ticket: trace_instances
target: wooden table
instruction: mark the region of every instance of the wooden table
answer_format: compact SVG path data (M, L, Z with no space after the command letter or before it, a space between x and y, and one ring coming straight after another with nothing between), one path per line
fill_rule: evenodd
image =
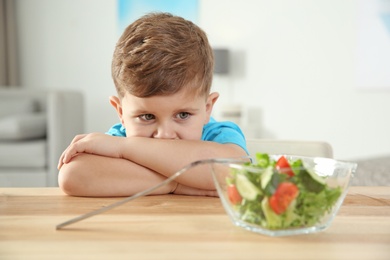
M66 196L57 188L0 188L0 259L171 259L319 259L390 259L390 187L351 187L344 203L330 228L317 234L282 237L268 237L250 232L233 225L224 211L218 198L170 195L143 197L98 216L90 218L61 230L55 230L56 225L69 219L119 200L121 198L83 198Z

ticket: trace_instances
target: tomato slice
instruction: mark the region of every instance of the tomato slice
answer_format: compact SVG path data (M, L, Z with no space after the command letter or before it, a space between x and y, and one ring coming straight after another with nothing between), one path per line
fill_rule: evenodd
M242 199L241 195L240 194L237 189L237 187L233 184L232 184L227 187L227 191L229 199L232 204L237 204L241 203Z
M299 189L298 188L295 184L288 182L282 182L277 188L275 192L269 199L269 204L273 211L277 214L281 214L285 212L293 200L297 197L299 193Z
M287 174L287 175L291 177L295 175L288 161L285 156L281 156L278 160L276 164L276 169L281 173Z

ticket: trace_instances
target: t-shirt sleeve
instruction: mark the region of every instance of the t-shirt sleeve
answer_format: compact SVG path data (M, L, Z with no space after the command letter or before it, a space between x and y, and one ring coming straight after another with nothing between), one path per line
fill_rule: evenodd
M106 133L108 135L115 136L126 137L126 131L122 124L121 123L117 123L119 124L116 124L109 129Z
M245 137L243 133L239 127L235 123L226 121L221 122L212 121L205 126L203 130L202 140L207 141L212 141L223 144L230 143L236 144L245 150L249 154L248 150L247 150Z

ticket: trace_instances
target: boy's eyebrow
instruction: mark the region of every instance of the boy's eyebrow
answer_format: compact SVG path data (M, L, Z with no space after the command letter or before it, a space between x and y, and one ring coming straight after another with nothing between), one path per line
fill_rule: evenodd
M174 111L176 113L181 111L188 112L196 112L200 110L199 108L183 107L184 108L179 108ZM131 112L134 114L154 114L154 111L152 111L144 109L137 109Z
M130 112L133 114L150 114L151 112L144 109L137 109Z
M176 113L187 112L191 114L195 114L199 111L201 110L199 108L185 107L180 107L182 108L175 109L174 111L175 115Z
M195 108L183 107L185 108L180 108L176 110L179 111L190 111L195 112L201 110L199 108Z

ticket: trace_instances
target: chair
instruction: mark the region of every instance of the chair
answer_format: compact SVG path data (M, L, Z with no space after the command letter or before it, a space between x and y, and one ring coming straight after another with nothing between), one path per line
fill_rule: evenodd
M43 90L43 89L38 90L15 88L0 88L0 187L35 187L58 186L57 176L58 174L57 166L58 160L61 154L69 144L76 134L84 133L84 108L83 97L81 93L77 91Z
M290 155L298 155L303 156L318 157L333 158L333 150L330 144L320 141L312 141L290 140L264 139L247 139L247 147L249 154L253 156L257 153L281 154Z

